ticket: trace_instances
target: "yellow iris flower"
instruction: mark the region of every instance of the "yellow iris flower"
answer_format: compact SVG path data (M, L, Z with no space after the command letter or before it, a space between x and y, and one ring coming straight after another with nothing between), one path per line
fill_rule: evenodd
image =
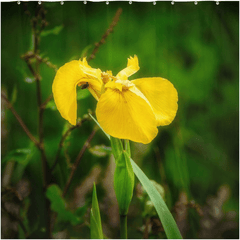
M62 117L69 121L72 125L76 125L77 113L77 104L76 87L81 85L86 86L94 97L98 100L96 111L97 120L105 132L116 138L123 139L127 139L146 144L152 141L156 136L158 132L157 126L162 126L170 124L175 117L178 107L178 94L172 83L165 79L160 77L144 78L129 81L128 77L132 75L139 70L138 59L136 55L134 57L130 57L126 68L121 71L114 77L111 71L103 72L99 69L90 68L85 58L81 61L75 60L65 64L57 72L52 87L53 94L56 105Z

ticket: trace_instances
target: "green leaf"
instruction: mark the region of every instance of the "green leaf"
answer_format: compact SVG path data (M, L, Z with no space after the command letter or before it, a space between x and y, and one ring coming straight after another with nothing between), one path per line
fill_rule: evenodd
M103 157L107 156L107 155L112 153L112 151L111 147L108 147L104 145L97 145L89 149L90 153L91 153L95 156L99 157Z
M158 215L156 211L155 207L153 203L150 199L146 191L143 187L143 191L142 194L138 196L140 200L141 200L144 207L144 209L142 213L142 217L143 215L144 219L147 215L149 217L156 216ZM153 185L160 194L164 201L165 201L165 191L163 187L164 186L162 186L153 180L151 180L151 181Z
M90 216L90 223L91 239L103 239L103 235L101 221L100 213L99 208L97 197L96 188L96 187L94 182L93 192L92 201L92 206Z
M134 174L132 166L130 160L130 158L126 151L123 151L116 161L116 167L114 175L114 187L116 195L116 197L118 201L120 215L127 215L129 206L132 199L134 184Z
M46 109L50 109L55 111L56 110L57 110L56 104L55 104L54 100L52 100L48 102L46 106Z
M81 218L83 217L86 212L88 208L88 206L86 203L84 206L77 208L76 212L75 210L75 215Z
M63 25L59 25L61 26L57 26L49 30L45 30L40 33L42 34L40 34L42 37L47 36L51 34L58 35L63 28Z
M2 158L2 163L4 162L13 161L17 163L14 167L13 174L12 173L11 183L13 184L18 182L23 176L25 172L25 169L30 167L37 158L37 162L38 160L38 150L33 142L30 142L27 148L14 150L8 153L8 154L3 160Z
M159 193L165 202L165 191L162 185L161 185L155 181L154 180L150 180L153 185Z
M175 221L173 217L165 203L160 194L153 185L152 183L143 172L131 158L131 160L133 170L139 180L148 194L155 207L157 212L165 231L168 238L171 239L181 239L182 237L177 226Z
M11 102L12 106L16 101L17 97L17 87L15 84L14 86L11 97Z
M20 209L20 214L23 224L24 225L26 229L28 234L30 233L30 229L31 231L33 230L29 228L29 220L27 215L30 205L30 200L29 198L25 198L23 202L22 207ZM19 225L19 238L22 239L26 239L26 236L21 227Z
M88 89L81 89L77 91L77 100L85 99L86 98L90 96L90 93Z
M18 149L11 151L2 159L2 163L4 163L10 161L14 161L19 163L25 166L29 163L30 159L31 159L32 149L28 148L23 148L25 149Z
M76 225L80 223L81 221L81 219L73 214L73 213L67 210L66 209L66 204L63 198L62 197L62 192L60 188L56 185L52 184L54 185L49 186L46 192L47 199L48 198L51 202L51 207L52 211L57 212L59 221L70 222L71 222L72 225Z

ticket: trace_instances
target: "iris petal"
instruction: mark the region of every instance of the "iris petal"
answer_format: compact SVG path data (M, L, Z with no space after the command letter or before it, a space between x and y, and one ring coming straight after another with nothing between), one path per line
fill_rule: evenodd
M147 102L142 98L134 93L128 90L120 92L119 90L115 89L108 88L105 93L102 94L97 106L96 112L97 118L100 124L104 131L114 137L122 139L128 139L133 141L142 143L146 144L152 141L156 136L158 132L157 126L157 122L154 114L151 108Z
M123 80L127 80L129 76L133 75L133 74L139 70L139 68L138 59L136 55L133 57L128 58L128 63L126 68L119 72L116 76L118 79Z
M83 72L84 73L90 77L93 77L98 79L101 80L101 73L102 73L100 69L96 69L89 66L87 62L86 58L83 58L83 61L79 61L79 65L81 69Z
M178 95L176 90L171 82L166 79L158 77L153 77L155 78L143 78L130 81L135 84L138 89L143 93L148 100L152 107L157 119L157 124L158 126L162 126L170 124L173 120L175 118L178 107Z
M96 94L101 91L101 81L97 78L98 74L98 71L95 78L94 76L93 72L91 76L85 74L82 70L80 66L83 62L75 60L65 64L57 72L52 86L53 96L57 107L62 117L69 121L71 124L75 125L77 116L77 101L76 86L86 83L89 83L89 89L96 93ZM89 72L91 69L89 66ZM87 66L84 67L87 68ZM94 96L97 97L99 96Z

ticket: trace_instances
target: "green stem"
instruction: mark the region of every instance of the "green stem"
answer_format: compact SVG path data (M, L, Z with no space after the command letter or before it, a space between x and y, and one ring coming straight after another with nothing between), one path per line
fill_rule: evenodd
M118 158L122 153L124 149L123 150L123 146L121 140L113 137L110 137L111 144L112 150L112 152L116 161L118 160Z
M121 239L127 239L127 215L120 215L120 231Z
M126 152L128 153L129 157L131 157L131 152L129 140L124 140L124 144Z

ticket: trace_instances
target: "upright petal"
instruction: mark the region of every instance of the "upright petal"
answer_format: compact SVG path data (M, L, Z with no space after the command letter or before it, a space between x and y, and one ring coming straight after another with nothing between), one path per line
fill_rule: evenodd
M134 93L128 90L120 92L119 90L115 89L107 88L106 92L102 94L97 106L96 112L97 118L101 126L105 132L114 137L122 139L128 139L133 141L142 143L146 144L152 141L156 136L158 132L156 119L154 114L150 106L145 100Z
M57 107L62 117L69 121L72 125L76 125L77 111L76 85L77 86L88 82L90 87L97 92L101 90L101 81L97 79L87 75L81 70L80 65L80 61L75 60L65 64L57 72L52 86L53 96Z
M129 76L133 75L133 74L139 70L139 68L138 59L136 55L133 57L128 58L128 63L126 68L119 72L116 76L118 79L123 80L127 80Z
M79 66L83 73L89 76L90 77L96 78L100 80L101 80L101 73L102 73L100 69L96 69L89 66L85 57L82 61L80 59L79 62Z
M162 125L161 126L170 124L173 120L175 118L178 107L178 95L176 90L171 82L163 78L157 77L153 78L143 78L130 81L135 84L138 89L143 93L148 100L152 107L157 119L157 122L158 126Z

